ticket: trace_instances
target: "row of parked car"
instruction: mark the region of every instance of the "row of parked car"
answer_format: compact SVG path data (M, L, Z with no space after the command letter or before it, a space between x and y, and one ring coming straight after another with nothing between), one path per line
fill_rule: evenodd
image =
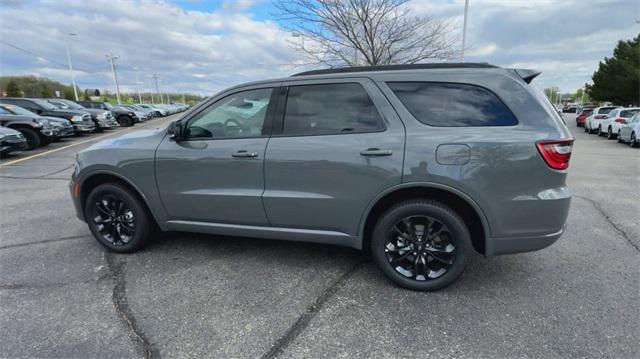
M168 104L132 104L112 105L106 102L90 101L80 101L76 102L64 99L54 98L8 98L0 98L0 156L4 156L11 152L21 150L31 150L41 146L45 146L62 138L98 132L118 127L126 127L158 117L162 117L186 110L188 106L180 103Z
M626 143L633 147L639 147L640 143L639 139L640 133L640 107L600 106L602 107L586 107L581 110L576 118L576 125L579 127L584 127L584 131L591 134L597 134L611 140L614 139L621 143Z

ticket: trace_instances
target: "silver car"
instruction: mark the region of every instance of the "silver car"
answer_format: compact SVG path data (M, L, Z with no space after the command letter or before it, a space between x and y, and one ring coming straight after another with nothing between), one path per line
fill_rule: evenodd
M86 222L98 242L114 252L133 252L153 240L155 231L186 231L334 244L367 250L387 277L401 286L416 290L434 290L452 283L461 273L472 250L487 256L538 250L553 244L564 231L572 195L565 183L573 141L567 127L546 97L529 84L540 72L500 68L486 64L459 64L429 64L318 70L278 79L249 83L228 89L197 105L165 129L135 132L99 143L79 153L69 187L78 217Z
M624 143L628 143L632 147L640 147L640 141L638 136L640 136L640 113L636 113L633 117L625 122L621 127L618 134L618 142Z

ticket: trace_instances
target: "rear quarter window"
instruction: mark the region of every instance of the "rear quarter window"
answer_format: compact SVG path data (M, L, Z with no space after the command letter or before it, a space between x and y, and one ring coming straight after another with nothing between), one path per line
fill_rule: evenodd
M419 121L430 126L445 127L502 126L511 126L519 124L516 117L496 95L487 89L478 86L466 84L422 82L391 82L386 83L412 115Z

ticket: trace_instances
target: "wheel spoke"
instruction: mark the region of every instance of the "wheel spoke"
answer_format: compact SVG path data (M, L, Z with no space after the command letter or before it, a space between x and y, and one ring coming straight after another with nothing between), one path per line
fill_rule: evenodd
M452 265L453 263L453 261L452 260L441 257L441 254L437 254L434 252L429 252L429 254L433 259L438 261L444 264L448 265Z
M396 263L401 261L407 258L413 252L408 252L398 257L394 258L390 260L390 263Z

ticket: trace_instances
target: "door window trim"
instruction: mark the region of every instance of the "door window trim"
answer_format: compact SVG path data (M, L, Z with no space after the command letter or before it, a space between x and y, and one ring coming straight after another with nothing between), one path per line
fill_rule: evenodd
M272 91L270 98L269 103L263 124L262 134L258 136L235 137L229 138L185 138L181 140L181 142L204 141L236 140L241 139L249 139L270 138L273 128L274 117L277 104L280 100L278 90L281 87L276 84L273 84L262 87L240 88L228 93L224 93L222 97L218 97L209 103L203 104L203 106L185 116L182 120L183 132L187 129L189 124L193 121L196 116L228 97L239 93L257 90L271 89Z
M343 81L338 80L327 82L325 78L317 81L311 81L305 80L298 84L294 82L281 86L278 92L279 98L277 110L274 117L273 131L270 137L289 137L293 138L298 137L327 136L332 136L353 135L386 132L388 128L383 113L375 102L374 98L364 85L358 79L350 78ZM292 87L309 86L326 85L339 85L341 84L358 84L369 98L376 109L379 119L380 128L376 130L351 132L333 133L309 134L284 134L284 120L288 98L289 89Z

